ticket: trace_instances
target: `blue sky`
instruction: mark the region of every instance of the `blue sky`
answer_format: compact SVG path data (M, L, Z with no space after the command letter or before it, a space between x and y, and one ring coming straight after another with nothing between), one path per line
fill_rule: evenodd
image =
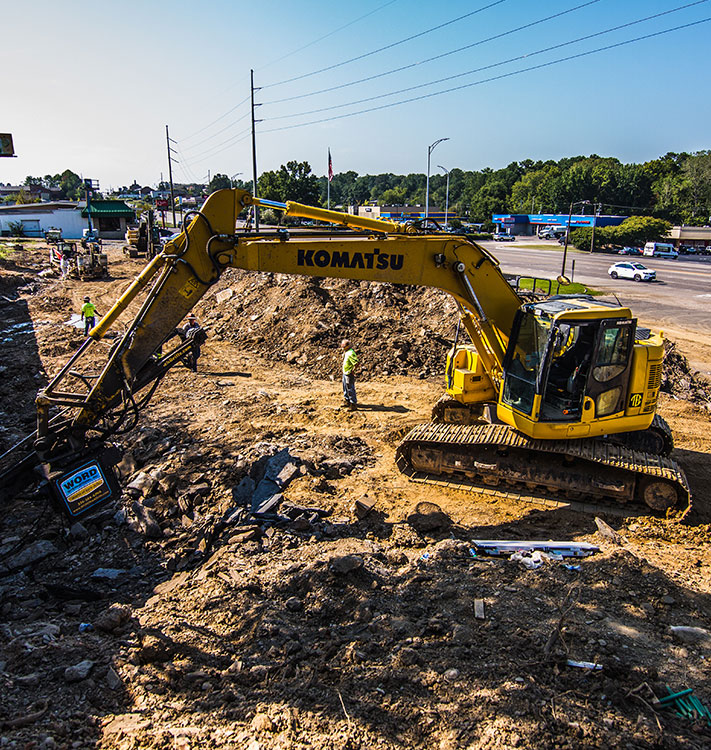
M258 107L257 146L259 171L274 169L289 159L308 160L315 174L325 174L327 147L331 148L334 171L423 173L429 143L448 136L433 155L433 165L466 169L497 168L522 158L545 159L595 153L638 163L672 151L694 151L711 147L709 85L711 23L707 22L623 46L411 102L329 121L313 122L469 84L711 17L711 1L536 55L541 50L685 5L681 0L550 0L544 3L519 0L432 3L409 0L362 0L358 3L267 0L252 5L223 0L198 2L129 0L122 3L37 0L30 5L15 3L3 9L0 63L3 71L0 131L13 133L18 158L0 160L0 183L70 169L99 180L103 188L137 182L154 185L166 171L165 124L177 142L176 181L201 180L210 172L251 175L251 141L248 135L249 70L254 68ZM348 106L312 114L299 114L343 104ZM372 80L343 87L364 77Z

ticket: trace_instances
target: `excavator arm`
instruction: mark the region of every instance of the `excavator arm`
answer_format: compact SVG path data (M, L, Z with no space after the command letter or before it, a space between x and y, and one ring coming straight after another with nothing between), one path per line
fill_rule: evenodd
M82 401L71 425L75 434L93 428L103 416L125 403L135 393L136 385L147 386L146 378L141 376L157 349L227 268L312 276L388 282L440 288L452 294L463 312L463 321L494 383L499 381L510 329L521 300L504 278L495 259L480 246L451 235L415 233L410 225L402 225L317 209L291 202L283 204L259 200L260 205L280 208L288 215L322 219L365 231L364 235L321 238L288 238L285 233L238 234L235 230L238 213L257 200L242 190L221 190L211 195L190 222L185 232L165 246L163 252L154 258L89 334L92 341L104 339L123 312L135 306L140 293L152 285L88 394ZM73 360L38 397L38 438L49 436L49 405L70 406L71 399L57 388Z

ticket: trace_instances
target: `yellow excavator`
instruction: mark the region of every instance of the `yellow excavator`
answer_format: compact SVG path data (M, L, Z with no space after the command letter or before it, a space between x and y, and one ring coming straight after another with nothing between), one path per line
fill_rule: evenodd
M629 309L584 295L556 295L541 299L525 297L506 280L496 259L478 244L420 223L397 224L288 202L283 204L255 198L243 190L227 189L210 194L200 210L191 214L185 231L165 245L94 328L86 342L37 397L37 430L19 446L30 452L24 465L40 464L58 502L72 519L93 511L118 492L111 465L117 458L108 446L111 437L131 429L163 376L201 341L182 341L168 351L169 340L180 322L227 268L416 285L443 289L455 298L470 343L455 341L446 363L446 395L434 406L433 419L412 429L397 449L398 466L413 476L445 481L458 478L483 485L511 485L565 499L591 499L607 503L641 505L658 512L683 511L690 506L689 488L683 471L670 457L672 434L663 419L655 414L662 374L663 336L638 326ZM251 206L269 207L293 216L339 224L351 232L308 232L290 236L286 231L254 232L236 230L238 215ZM98 377L77 376L76 363L112 331L115 323L135 300L138 310L114 342ZM72 377L84 385L78 392L66 385Z

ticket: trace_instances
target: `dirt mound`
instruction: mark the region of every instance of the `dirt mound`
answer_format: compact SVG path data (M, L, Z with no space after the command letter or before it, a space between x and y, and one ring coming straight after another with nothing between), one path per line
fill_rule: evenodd
M691 368L688 360L677 348L673 341L665 340L665 352L661 386L661 391L670 394L676 398L687 400L695 404L706 407L711 411L711 381L705 376L698 372L694 372Z
M340 340L349 337L359 356L359 376L366 379L374 376L414 374L426 377L444 372L446 352L452 343L458 315L456 305L450 296L441 291L393 284L295 277L232 270L225 273L222 279L197 308L198 316L218 340L223 339L266 358L294 365L313 377L340 376Z

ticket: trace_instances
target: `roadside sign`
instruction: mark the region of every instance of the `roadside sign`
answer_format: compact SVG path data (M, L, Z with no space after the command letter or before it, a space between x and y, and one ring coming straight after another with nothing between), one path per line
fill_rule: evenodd
M0 157L14 157L15 155L12 134L4 133L0 133Z

